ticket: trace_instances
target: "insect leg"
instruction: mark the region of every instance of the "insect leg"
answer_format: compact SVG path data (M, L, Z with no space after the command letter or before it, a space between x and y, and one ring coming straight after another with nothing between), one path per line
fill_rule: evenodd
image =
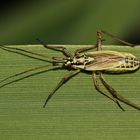
M25 56L31 58L38 60L52 63L51 60L49 60L48 59L47 57L41 54L39 54L25 50L24 50L20 48L9 47L2 45L0 45L0 49L10 52ZM52 59L50 57L49 59Z
M124 44L129 46L134 47L135 45L125 41L112 34L102 30L99 32L103 32L102 33L107 35L116 40Z
M77 71L73 71L66 76L61 79L61 80L57 85L49 94L43 106L45 109L45 107L47 104L47 103L53 95L59 88L73 77L77 75L79 72L80 74L80 70L75 70Z
M97 44L96 42L97 47L97 51L101 51L102 49L102 41L104 41L102 38L102 32L101 31L97 31Z
M34 76L38 74L40 74L46 72L50 70L61 68L60 66L56 66L47 65L39 67L38 67L27 70L16 74L8 77L4 79L1 81L0 82L0 88L4 87L8 85L22 80L28 78L32 76Z
M92 76L95 88L98 92L110 99L116 103L117 103L118 106L124 111L124 110L121 106L117 100L109 96L101 90L98 83L96 79L96 75L94 71L92 75Z
M103 84L107 90L111 93L113 97L126 104L136 109L140 110L140 106L137 105L131 102L127 99L126 99L122 96L117 93L117 91L108 84L103 77L101 73L100 75L100 78Z
M80 55L78 54L80 53L91 50L92 49L97 48L97 46L95 45L91 45L93 46L80 48L75 50L74 55L76 56Z
M61 46L50 46L45 43L39 39L37 39L45 48L57 51L62 52L66 57L70 57L73 58L73 56L65 47Z

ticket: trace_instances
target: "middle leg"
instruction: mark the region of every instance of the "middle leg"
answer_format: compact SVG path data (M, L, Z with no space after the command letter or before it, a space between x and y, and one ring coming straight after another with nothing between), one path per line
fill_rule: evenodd
M93 46L80 48L75 50L74 54L76 57L79 56L80 53L91 50L97 48L97 46L95 45L91 45Z
M45 107L50 99L53 95L59 88L73 77L80 73L80 70L75 70L77 71L73 71L66 76L61 79L61 80L57 85L49 94L43 106L45 109Z

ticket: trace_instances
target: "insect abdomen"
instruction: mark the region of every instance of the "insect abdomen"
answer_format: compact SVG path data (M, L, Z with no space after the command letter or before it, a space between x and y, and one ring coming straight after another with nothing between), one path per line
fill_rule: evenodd
M116 67L112 68L106 70L106 72L115 73L122 73L129 72L137 70L140 66L140 61L135 57L126 56L124 59L123 63L120 65Z

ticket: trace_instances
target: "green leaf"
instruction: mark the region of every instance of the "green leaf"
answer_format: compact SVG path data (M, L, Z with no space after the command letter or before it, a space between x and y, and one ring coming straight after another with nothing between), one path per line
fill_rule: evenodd
M64 69L62 70L55 70L33 76L12 84L6 86L0 89L0 135L1 139L18 139L22 140L27 139L40 140L44 139L53 140L60 139L73 140L78 139L83 140L87 139L90 140L96 139L113 140L117 139L122 140L130 140L134 139L136 140L140 139L139 131L140 131L139 111L136 110L122 103L121 103L126 111L122 112L114 103L103 96L95 90L92 80L91 75L83 73L80 74L71 80L58 90L53 97L48 103L45 109L43 107L44 102L49 92L55 87L62 77L70 72ZM48 63L32 59L27 57L1 50L0 51L0 78L1 80L9 76L26 70L32 68L48 64ZM139 71L130 74L110 75L105 74L104 76L108 83L117 90L119 94L140 105L140 96L139 92L140 78L140 72ZM62 54L60 53L48 50L39 45L28 45L24 46L22 45L16 46L10 46L42 54L48 57L53 56L62 56ZM140 51L139 46L134 48L123 46L104 46L104 49L129 52L140 58ZM85 45L65 45L71 52L78 48Z

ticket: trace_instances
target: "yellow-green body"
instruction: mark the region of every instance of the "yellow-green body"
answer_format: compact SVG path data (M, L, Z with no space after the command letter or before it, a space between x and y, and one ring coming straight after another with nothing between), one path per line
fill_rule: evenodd
M140 62L133 54L125 52L110 51L104 50L106 51L99 51L89 52L85 53L77 58L74 58L73 64L71 63L73 68L78 69L83 69L87 71L103 71L113 73L122 73L129 72L137 70L140 66Z

